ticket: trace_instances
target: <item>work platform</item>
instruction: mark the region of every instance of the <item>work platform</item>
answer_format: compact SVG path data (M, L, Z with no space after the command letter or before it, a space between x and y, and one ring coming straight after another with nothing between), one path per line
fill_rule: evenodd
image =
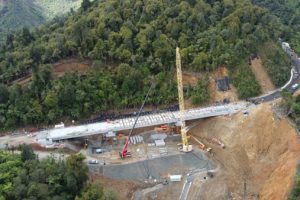
M135 117L131 117L127 118L121 119L111 121L109 120L97 123L75 126L60 128L46 130L36 133L46 135L46 139L52 141L89 136L97 134L102 134L107 133L111 131L117 132L118 131L127 130L131 129L134 123ZM199 108L189 109L185 111L185 120L191 120L204 118L216 116L226 115L235 113L245 109L249 106L249 103L243 102L237 102L224 105L215 106L203 108ZM179 111L169 111L167 112L163 112L153 113L148 115L140 116L135 127L135 128L139 128L153 126L170 123L176 123L180 122Z

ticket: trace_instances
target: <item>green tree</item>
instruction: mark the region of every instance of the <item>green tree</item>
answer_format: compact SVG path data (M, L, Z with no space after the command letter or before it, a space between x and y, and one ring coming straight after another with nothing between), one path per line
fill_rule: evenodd
M160 58L163 62L163 64L167 64L167 60L171 60L169 59L173 58L174 52L174 48L172 47L170 39L165 35L163 34L161 34L158 39L157 39L153 42L154 54L156 58Z
M83 0L81 4L81 8L85 11L91 6L91 2L88 0Z
M210 94L208 86L209 88L208 82L209 84L208 77L209 76L205 76L199 80L196 87L191 90L190 92L191 100L194 105L198 105L209 102L210 100Z
M28 160L32 160L36 159L36 155L34 154L33 149L29 146L25 144L21 145L19 146L21 147L19 147L21 151L21 159L23 162Z
M7 153L9 152L0 151L0 199L13 199L12 194L14 190L13 181L13 180L18 174L21 169L22 166L22 162L19 155L13 154Z
M28 28L23 28L21 32L20 38L20 42L24 45L28 45L30 42L34 40L34 38L30 32Z
M0 84L0 104L3 103L1 104L7 103L7 102L9 99L9 92L7 88L4 84Z
M87 166L83 163L83 160L86 158L81 154L73 154L69 156L66 161L66 165L67 171L65 175L65 179L67 184L67 188L70 192L74 194L81 189L88 178L88 170Z
M201 52L196 56L195 57L192 64L194 65L194 67L196 70L209 69L209 59L206 53L202 52Z
M84 189L81 195L76 197L75 200L87 200L85 199L94 200L106 200L106 197L105 199L103 188L100 183L89 183Z

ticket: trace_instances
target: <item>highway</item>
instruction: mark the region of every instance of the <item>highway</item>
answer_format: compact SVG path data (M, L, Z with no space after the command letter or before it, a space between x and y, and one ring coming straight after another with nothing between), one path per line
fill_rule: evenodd
M266 102L274 100L281 97L281 93L283 89L285 89L293 93L295 90L291 86L297 83L300 85L300 76L299 78L300 70L300 60L296 53L292 53L291 55L291 59L292 65L293 67L291 71L291 75L290 79L286 85L281 88L277 89L273 91L258 97L252 98L251 97L250 101L255 102Z

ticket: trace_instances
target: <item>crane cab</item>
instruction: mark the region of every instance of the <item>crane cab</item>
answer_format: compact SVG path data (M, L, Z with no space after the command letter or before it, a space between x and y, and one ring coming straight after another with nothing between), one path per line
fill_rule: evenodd
M190 145L183 145L182 148L182 152L189 152L193 151L193 149L192 145L188 144Z

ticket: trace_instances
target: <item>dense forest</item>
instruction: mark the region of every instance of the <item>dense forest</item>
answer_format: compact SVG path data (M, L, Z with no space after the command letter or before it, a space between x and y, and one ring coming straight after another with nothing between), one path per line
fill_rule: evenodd
M43 159L37 159L37 156L29 146L21 145L20 148L21 153L6 151L0 151L0 200L22 200L29 199L33 200L37 199L50 200L88 200L97 200L101 199L106 200L111 200L118 199L114 193L108 191L104 191L102 186L96 182L88 182L88 169L84 162L83 164L84 157L80 154L72 154L65 159L55 160L54 158L50 157Z
M297 53L300 53L300 2L297 0L252 0L252 2L262 7L263 7L267 8L270 13L278 17L285 26L285 35L281 35L288 41L293 44L293 48L295 49Z
M41 24L53 19L53 18L67 14L71 9L75 10L80 7L81 0L25 0L27 1L21 0L0 0L0 43L4 41L7 34L11 31L15 31L24 27L30 28Z
M79 119L94 113L100 113L112 108L122 109L135 107L139 105L150 85L152 75L156 83L156 87L149 99L148 104L157 105L164 105L176 101L175 60L175 47L179 46L181 50L183 66L185 71L199 72L206 74L211 72L221 65L227 66L230 72L230 77L238 92L240 98L246 98L260 94L260 88L247 62L250 55L256 53L268 43L273 45L266 55L265 61L269 66L268 70L275 85L282 85L289 77L289 61L279 46L278 37L286 35L283 22L263 8L255 5L248 1L236 0L188 0L184 1L174 0L159 0L153 1L131 0L125 1L121 0L93 1L84 0L79 11L71 13L67 19L56 19L48 26L43 25L32 32L25 28L14 34L9 35L0 50L0 114L0 128L5 129L27 124L46 123L55 123L63 117L74 119ZM52 63L69 57L73 57L94 62L91 68L84 76L77 73L66 73L63 77L57 78L52 77ZM189 89L188 97L196 104L201 104L209 101L209 95L208 84L200 80L198 86ZM11 85L12 81L27 74L32 74L32 81L27 85L22 86L15 84Z

